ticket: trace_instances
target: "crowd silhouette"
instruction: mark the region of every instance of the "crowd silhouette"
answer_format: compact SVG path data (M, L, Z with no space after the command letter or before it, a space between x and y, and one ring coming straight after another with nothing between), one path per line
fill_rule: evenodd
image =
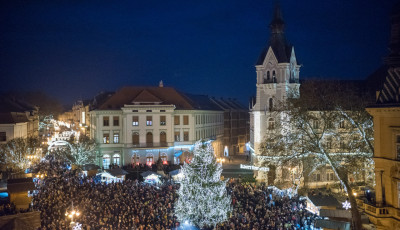
M81 215L75 217L74 221L80 223L82 229L114 229L129 230L133 229L146 230L157 230L178 229L181 225L174 214L174 204L177 199L177 191L179 184L166 183L156 186L143 183L136 180L127 180L121 183L112 183L106 184L93 177L86 177L77 170L71 170L67 164L57 157L51 155L32 168L33 172L46 175L46 177L35 179L37 190L33 195L31 210L41 211L41 229L66 229L70 227L71 219L64 214L73 210L79 210ZM296 196L290 197L263 185L254 185L241 183L237 180L230 180L227 184L227 190L232 199L232 212L228 220L216 226L215 229L221 230L230 229L238 230L285 229L313 229L315 216L305 210L305 203Z

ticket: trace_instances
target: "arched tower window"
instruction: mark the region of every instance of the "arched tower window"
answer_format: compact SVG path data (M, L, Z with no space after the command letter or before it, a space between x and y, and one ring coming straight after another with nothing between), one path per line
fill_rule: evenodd
M276 77L276 73L274 69L272 73L273 82L276 83L277 82Z
M269 111L272 111L273 109L273 100L271 97L269 100Z
M274 118L269 118L268 123L268 129L275 129L275 123Z

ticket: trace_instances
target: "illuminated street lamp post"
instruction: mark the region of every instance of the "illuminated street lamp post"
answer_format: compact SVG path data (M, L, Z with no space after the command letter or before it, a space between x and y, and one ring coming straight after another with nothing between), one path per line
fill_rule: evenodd
M75 209L74 210L73 202L72 204L72 210L70 212L66 211L65 216L71 219L70 225L71 229L75 229L75 226L78 224L74 222L74 218L80 216L80 214L79 210Z

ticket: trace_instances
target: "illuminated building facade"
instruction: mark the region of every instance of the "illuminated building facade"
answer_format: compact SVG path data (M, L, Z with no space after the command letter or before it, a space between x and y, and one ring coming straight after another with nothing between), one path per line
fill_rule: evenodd
M160 83L160 87L125 87L118 91L97 109L90 112L91 125L89 134L100 143L101 157L101 165L107 169L111 164L120 165L138 164L138 163L151 165L157 162L160 157L164 164L179 164L190 159L193 145L198 140L213 140L213 146L216 154L223 151L222 140L224 124L223 110L210 100L208 96L184 94L170 87L163 87Z
M390 47L390 53L385 60L385 64L380 68L385 70L379 75L380 79L384 80L380 90L376 92L376 104L366 109L373 116L374 126L374 156L376 184L375 186L376 204L364 204L365 212L378 229L400 229L400 3L393 8L392 19Z
M275 9L273 18L270 24L270 28L271 32L270 39L268 44L261 54L256 64L257 81L256 85L257 89L255 101L252 104L250 115L250 143L251 147L254 151L252 159L255 165L258 166L258 157L264 155L260 150L267 129L271 128L275 125L274 104L284 100L291 96L297 97L299 94L299 78L300 66L297 62L294 47L287 42L284 33L284 23L281 11L278 4ZM267 172L257 172L257 178L261 180L267 180Z

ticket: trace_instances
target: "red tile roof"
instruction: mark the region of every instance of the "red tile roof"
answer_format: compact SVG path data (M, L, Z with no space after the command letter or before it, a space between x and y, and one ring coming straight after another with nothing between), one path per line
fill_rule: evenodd
M153 102L164 105L170 105L172 104L176 106L176 109L185 110L191 110L195 109L191 100L185 95L177 91L173 88L169 87L138 87L135 86L131 87L124 87L118 91L110 98L103 104L99 108L99 110L117 110L124 106L125 104L130 105L134 104L134 102L147 102L145 103Z

